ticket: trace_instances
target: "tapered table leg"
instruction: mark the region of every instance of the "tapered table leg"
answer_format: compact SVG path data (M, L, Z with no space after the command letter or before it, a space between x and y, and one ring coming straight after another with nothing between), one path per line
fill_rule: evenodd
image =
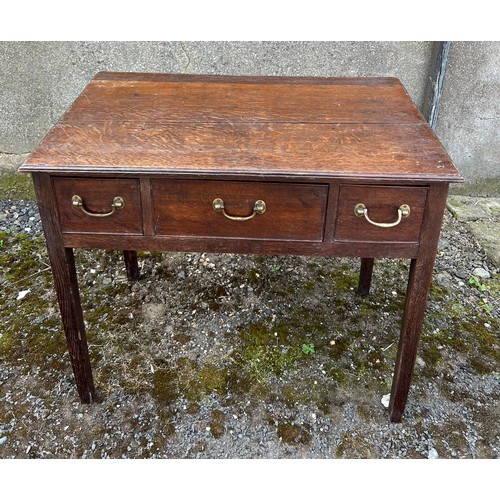
M32 174L43 227L57 295L71 362L79 396L82 403L91 403L95 398L95 392L89 356L88 348L75 267L73 249L64 247L63 239L58 220L57 208L55 204L50 177L46 174Z
M125 265L126 267L127 277L129 281L137 281L140 276L137 258L137 251L132 251L124 250L123 252Z
M361 261L359 282L358 286L358 290L357 290L360 295L368 295L370 290L371 283L374 263L374 258L362 258Z
M434 264L445 205L448 186L430 185L421 233L418 257L411 262L400 337L389 406L389 417L392 422L401 422L407 400L421 333L428 293L431 283Z
M407 291L401 331L395 369L393 379L389 409L389 414L391 422L401 422L410 387L413 370L415 364L424 315L428 290L432 279L432 265L415 259L411 261L410 276Z

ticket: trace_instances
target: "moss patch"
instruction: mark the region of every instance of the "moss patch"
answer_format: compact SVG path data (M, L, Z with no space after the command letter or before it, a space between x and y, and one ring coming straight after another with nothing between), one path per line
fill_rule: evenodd
M342 435L342 439L335 452L336 458L347 458L345 457L360 459L367 459L372 458L372 453L371 446L360 436L346 431Z
M211 416L211 420L209 425L210 427L210 431L213 437L217 439L223 436L225 432L225 428L224 423L225 415L222 411L218 410L213 410Z
M160 405L167 405L173 403L179 396L179 390L178 377L174 370L166 369L158 369L152 376L152 387L151 394Z
M59 370L66 366L68 361L64 356L67 350L58 309L53 294L39 293L44 289L50 289L52 284L50 271L45 263L48 260L42 238L34 239L25 234L14 235L3 232L0 236L0 294L2 301L0 312L1 329L0 334L0 358L15 365L22 365L29 368L39 367L48 373ZM29 290L23 299L17 299L18 292Z
M35 200L35 195L31 175L15 173L16 172L6 172L1 174L0 175L0 200L5 200L9 199L16 200Z
M318 337L313 334L320 330L324 330L324 326L320 322L304 309L300 308L289 318L277 321L271 324L264 322L253 323L240 331L239 335L243 345L241 350L236 356L237 362L243 371L248 374L256 381L264 384L270 375L280 376L285 371L290 370L298 361L308 357L303 348L304 343L310 343L313 338L317 341Z
M284 443L290 445L306 445L310 443L312 438L310 432L310 427L306 425L302 426L297 424L289 423L279 423L277 427L277 434L280 439Z
M180 358L174 368L160 368L153 373L151 379L151 394L160 405L167 405L172 403L181 396L193 402L199 402L206 396L213 394L223 395L227 394L229 383L229 377L233 374L227 369L218 367L212 363L207 363L200 365L196 362L185 358Z

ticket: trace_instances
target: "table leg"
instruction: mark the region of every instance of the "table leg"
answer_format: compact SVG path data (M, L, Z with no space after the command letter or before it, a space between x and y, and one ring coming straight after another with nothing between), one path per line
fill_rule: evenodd
M374 258L361 258L360 276L359 279L358 290L357 290L360 295L368 295L370 290L371 283L374 263Z
M418 258L411 260L410 270L397 356L392 385L391 396L389 406L389 417L391 422L400 422L406 405L420 337L423 323L428 293L430 288L444 210L448 186L436 185L430 185L420 239Z
M423 321L428 291L432 277L432 266L430 267L424 262L415 259L411 261L409 282L407 290L397 357L393 380L389 410L389 414L391 422L400 422L405 408L416 358Z
M125 265L126 267L127 277L129 281L137 281L140 275L139 270L137 258L137 251L132 251L124 250L123 252Z
M78 393L82 403L91 403L95 398L95 391L92 374L78 285L74 259L73 249L64 247L63 239L58 220L57 208L54 202L55 197L52 191L52 184L50 178L47 174L32 174L42 223L44 230L53 277L71 362L77 386Z
M92 403L95 399L95 392L87 343L74 260L73 249L64 247L64 257L60 251L49 250L49 252L54 280L71 362L79 396L82 403ZM58 261L53 263L54 259Z

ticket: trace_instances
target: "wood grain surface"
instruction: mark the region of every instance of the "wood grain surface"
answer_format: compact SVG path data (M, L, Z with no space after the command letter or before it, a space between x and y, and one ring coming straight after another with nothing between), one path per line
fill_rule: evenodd
M335 240L392 242L390 241L409 242L418 242L420 233L428 188L422 187L414 187L364 186L342 185L340 189L337 220L335 227ZM379 223L391 223L397 220L399 207L404 204L410 205L410 214L407 218L403 218L397 226L391 227L379 227L370 223L363 217L356 216L354 209L358 203L363 203L368 211L368 217L373 221Z
M258 175L305 175L330 178L349 176L371 179L397 179L460 181L460 176L434 133L428 126L398 80L394 78L336 78L224 77L101 73L88 85L69 110L43 140L21 168L22 171L72 172L79 174L90 171L118 175L140 168L143 174L206 172L211 174Z
M226 237L237 238L312 241L322 241L323 235L328 193L328 185L292 183L243 182L221 181L200 181L169 179L154 179L151 181L154 212L155 234L177 236L202 236L216 238ZM212 203L215 198L223 199L227 215L245 217L253 214L253 206L257 200L263 200L267 207L265 212L245 221L234 221L213 210Z
M126 233L133 234L143 234L140 183L138 179L91 179L59 177L53 179L54 188L62 231L67 232L114 234ZM80 208L71 205L73 194L82 197L84 208L91 213L100 214L110 213L112 203L115 197L122 197L125 206L108 217L93 217L83 212Z
M94 385L79 291L74 259L73 249L64 247L62 234L58 218L57 207L54 202L52 182L49 175L38 173L33 175L33 180L45 236L57 296L62 320L66 337L70 359L80 398L83 403L91 403L95 398L95 389Z

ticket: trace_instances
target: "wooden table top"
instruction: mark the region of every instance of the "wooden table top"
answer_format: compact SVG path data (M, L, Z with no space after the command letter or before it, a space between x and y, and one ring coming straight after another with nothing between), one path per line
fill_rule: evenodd
M238 77L228 76L173 75L99 72L19 170L33 172L109 174L113 175L169 173L188 174L274 176L382 180L461 182L462 178L439 141L409 97L399 80L395 78Z

